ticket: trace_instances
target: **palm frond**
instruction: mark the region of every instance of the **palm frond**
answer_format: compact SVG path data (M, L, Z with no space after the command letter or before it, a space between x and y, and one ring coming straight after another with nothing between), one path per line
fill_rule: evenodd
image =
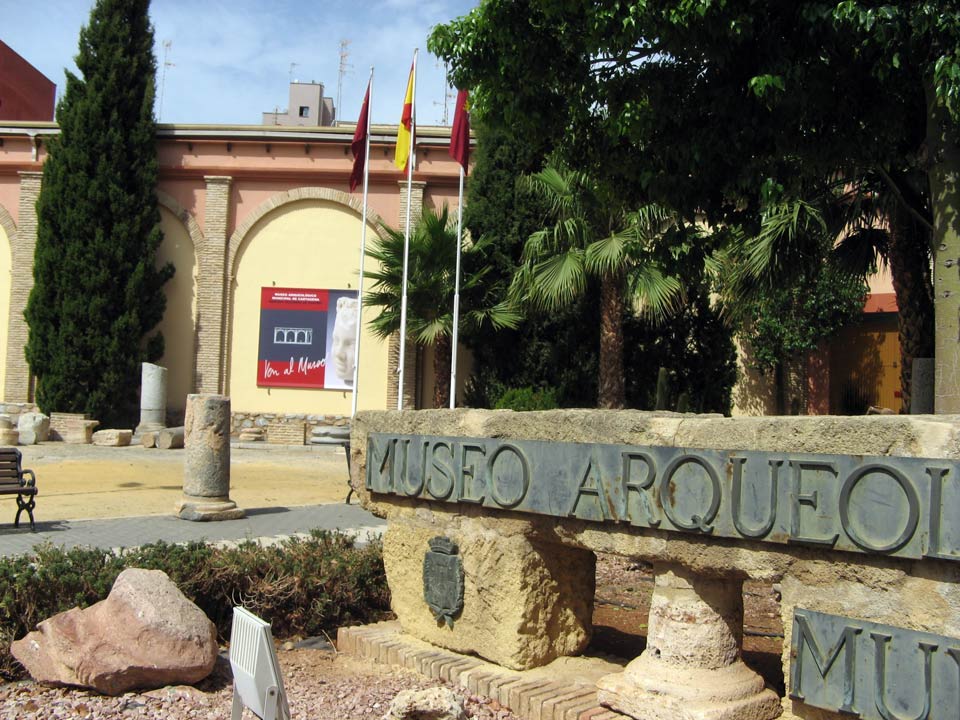
M602 275L611 274L625 265L628 247L631 238L623 234L614 234L608 237L593 242L586 246L585 257L586 268L593 274Z
M886 265L889 236L886 230L875 228L862 228L849 233L843 237L833 250L832 258L842 270L856 276L867 277L876 267Z
M573 250L544 259L533 265L529 278L528 294L534 304L544 309L552 310L567 305L584 292L586 285L586 276L583 251Z
M640 315L656 323L661 323L673 316L682 306L684 298L683 287L677 278L664 273L660 267L653 262L633 269L627 276L629 294L634 310Z
M799 199L790 199L773 205L766 209L762 215L760 232L744 242L743 260L746 265L745 270L755 278L766 276L775 282L778 277L789 276L793 271L806 266L805 260L820 254L827 231L827 227L820 212L814 205Z

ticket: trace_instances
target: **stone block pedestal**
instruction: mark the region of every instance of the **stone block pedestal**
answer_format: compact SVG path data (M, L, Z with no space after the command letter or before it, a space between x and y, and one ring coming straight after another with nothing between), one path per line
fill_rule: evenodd
M647 648L621 672L606 676L598 681L600 703L641 720L771 720L781 714L780 698L773 690L766 688L763 679L741 661L743 615L741 582L701 578L680 568L655 565L656 577L649 618Z
M504 667L520 670L544 665L559 657L581 653L590 641L595 575L595 557L592 552L553 544L537 543L521 534L502 536L468 518L461 518L456 528L441 529L431 523L420 523L414 518L393 518L384 538L384 563L391 591L391 605L405 632L438 646L461 652L473 652ZM462 609L452 615L449 624L429 607L425 585L455 587L458 563L462 569ZM442 559L434 557L436 571L424 582L426 555L432 551L432 539L443 535L458 547L456 554ZM447 598L448 607L456 607L456 597Z

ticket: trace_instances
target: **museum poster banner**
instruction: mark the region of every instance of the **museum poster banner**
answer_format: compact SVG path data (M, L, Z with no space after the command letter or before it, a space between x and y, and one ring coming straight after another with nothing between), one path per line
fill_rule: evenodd
M355 335L357 316L356 291L342 290L263 287L261 293L260 328L257 379L257 386L351 390L355 360Z

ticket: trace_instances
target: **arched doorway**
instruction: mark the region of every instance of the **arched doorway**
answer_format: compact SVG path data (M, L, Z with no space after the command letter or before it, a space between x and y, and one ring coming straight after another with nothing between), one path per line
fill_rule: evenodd
M269 200L246 227L238 229L231 241L229 260L231 264L230 312L226 390L235 409L243 411L349 415L352 402L352 390L257 386L261 327L261 298L263 288L291 288L356 293L359 276L359 245L362 220L349 195L321 188L304 188ZM380 409L385 408L387 380L387 345L364 330L361 342L359 403L361 408ZM371 221L367 239L376 237ZM290 336L296 344L299 328Z

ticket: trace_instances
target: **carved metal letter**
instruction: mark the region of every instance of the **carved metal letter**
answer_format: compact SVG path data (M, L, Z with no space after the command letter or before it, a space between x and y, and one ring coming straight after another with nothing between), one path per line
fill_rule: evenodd
M493 499L501 508L509 509L515 507L521 503L525 497L529 486L530 478L529 462L521 450L512 444L503 444L498 447L489 458L487 475L489 479L490 492ZM507 450L518 458L521 468L521 476L519 492L515 498L506 499L501 495L497 486L495 471L496 460Z
M647 526L657 528L661 521L655 514L646 491L652 487L656 478L656 467L654 459L648 454L639 452L635 453L625 452L622 455L622 474L624 486L624 495L625 513L631 524L637 525L630 513L629 499L631 490L636 492L642 509L646 517L644 521ZM632 470L632 464L633 460L643 460L647 466L647 474L641 482L633 482L631 478Z
M818 490L808 494L801 494L802 471L806 469L813 470L828 470L836 477L838 473L833 463L810 462L795 462L791 461L790 464L793 471L793 491L790 496L792 506L790 530L790 542L798 542L834 546L840 534L836 533L830 538L815 538L801 535L801 528L800 505L806 505L816 510L818 506Z
M805 643L809 649L822 681L838 657L842 649L846 648L843 670L844 674L844 684L843 703L840 708L841 712L858 713L854 708L855 695L856 639L863 629L852 626L845 626L841 637L825 656L816 640L806 618L795 611L791 647L790 688L789 696L793 699L804 701L805 697L802 688L803 649Z
M848 537L859 547L867 551L887 553L897 551L909 542L917 528L919 520L919 502L916 490L908 479L896 469L878 464L873 464L862 467L850 474L843 484L839 498L839 507L841 524ZM861 479L871 473L878 473L890 476L897 482L906 497L908 508L906 527L896 539L887 545L879 546L872 545L863 538L850 522L849 511L850 497L854 489Z
M768 516L764 524L758 530L751 530L741 520L740 516L742 489L742 480L743 466L748 459L731 456L730 461L733 466L732 493L731 501L732 505L732 517L735 528L743 537L756 538L763 538L770 532L776 519L779 478L779 468L783 465L783 460L770 460L770 487Z
M874 664L875 670L874 688L876 708L884 720L904 720L893 713L888 707L886 701L886 655L887 645L893 636L878 632L870 632L875 644ZM924 702L920 713L910 720L925 720L929 717L932 700L932 653L938 648L936 644L921 641L918 644L924 656Z
M692 531L698 531L709 534L713 529L710 524L715 519L720 505L722 492L719 477L715 469L705 460L695 455L686 454L676 458L670 462L664 472L659 491L660 503L666 515L675 526L682 529ZM711 493L711 500L708 508L704 515L692 514L689 524L677 517L672 504L670 487L673 476L680 467L688 463L692 463L700 466L706 471L710 481Z

